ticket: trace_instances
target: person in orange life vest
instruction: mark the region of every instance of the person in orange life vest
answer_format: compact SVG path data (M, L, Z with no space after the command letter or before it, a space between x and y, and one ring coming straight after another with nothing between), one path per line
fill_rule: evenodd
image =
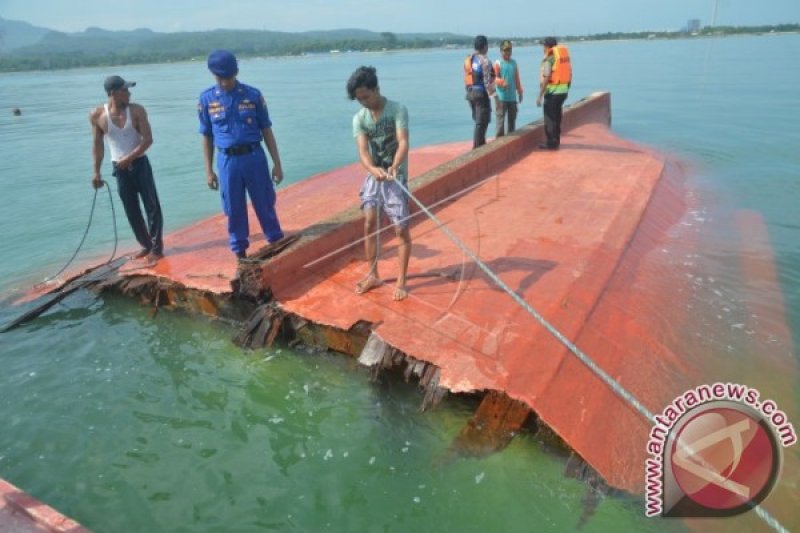
M512 49L512 42L504 39L501 44L502 59L496 61L494 65L496 84L495 110L496 116L496 137L502 137L505 133L506 116L508 123L508 133L514 132L517 114L517 95L521 104L523 100L523 89L520 79L518 66L515 60L511 59Z
M126 81L118 75L105 78L104 87L109 102L95 108L89 115L93 136L93 146L94 174L92 182L95 189L102 188L101 166L104 155L104 138L108 141L113 167L113 174L117 179L118 193L122 201L126 216L137 240L143 249L134 256L138 258L146 257L153 263L163 257L163 218L150 163L145 153L153 142L152 133L147 114L143 106L130 102L130 87L136 86L135 82ZM140 199L145 209L147 221L146 226L141 212Z
M567 98L572 79L572 70L569 52L566 46L558 44L554 37L547 37L542 42L544 50L544 57L541 63L540 90L536 102L536 106L542 106L542 100L544 100L543 112L547 142L539 147L556 151L560 146L562 111L564 102Z
M475 53L468 55L464 61L464 80L466 91L466 98L470 105L474 122L473 149L486 143L486 134L491 115L491 103L490 98L495 92L494 70L486 55L488 51L488 39L483 35L477 35L474 41L474 47Z

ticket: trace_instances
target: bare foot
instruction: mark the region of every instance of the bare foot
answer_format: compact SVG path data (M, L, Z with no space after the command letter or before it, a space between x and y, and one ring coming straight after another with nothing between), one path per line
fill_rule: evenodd
M145 257L149 255L150 254L150 250L146 249L142 249L137 253L132 256L135 259L140 259Z
M358 283L355 290L356 294L363 294L373 289L382 285L383 281L373 275L369 275Z
M394 292L393 299L396 301L400 301L404 299L408 296L408 292L405 287L406 286L396 286Z

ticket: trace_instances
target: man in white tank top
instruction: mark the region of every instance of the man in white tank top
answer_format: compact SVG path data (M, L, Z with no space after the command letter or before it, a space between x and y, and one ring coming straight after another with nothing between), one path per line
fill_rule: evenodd
M136 238L143 249L134 257L140 258L147 256L150 261L154 262L163 257L163 218L150 164L145 152L154 143L146 111L143 106L130 102L130 87L135 86L135 82L129 82L118 76L109 76L103 84L108 97L108 102L95 108L89 116L93 134L93 148L94 172L92 183L95 188L102 188L101 166L105 152L104 139L108 141L113 167L112 175L117 178L118 190L128 220ZM140 197L145 209L147 225L144 220L140 204Z

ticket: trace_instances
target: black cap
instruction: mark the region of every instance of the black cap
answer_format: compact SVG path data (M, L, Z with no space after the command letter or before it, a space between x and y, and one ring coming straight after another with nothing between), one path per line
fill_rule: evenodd
M557 45L557 41L555 37L547 37L542 40L539 42L543 45L547 47L552 47Z
M129 88L135 86L136 82L125 81L122 77L115 75L106 78L104 83L104 87L107 94L110 95L112 91L124 88Z

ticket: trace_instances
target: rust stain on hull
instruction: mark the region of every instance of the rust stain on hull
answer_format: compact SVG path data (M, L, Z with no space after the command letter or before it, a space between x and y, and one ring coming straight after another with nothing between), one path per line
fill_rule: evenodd
M12 533L14 532L23 533L48 532L53 533L92 533L77 522L63 515L54 509L29 495L7 481L0 479L0 531Z

